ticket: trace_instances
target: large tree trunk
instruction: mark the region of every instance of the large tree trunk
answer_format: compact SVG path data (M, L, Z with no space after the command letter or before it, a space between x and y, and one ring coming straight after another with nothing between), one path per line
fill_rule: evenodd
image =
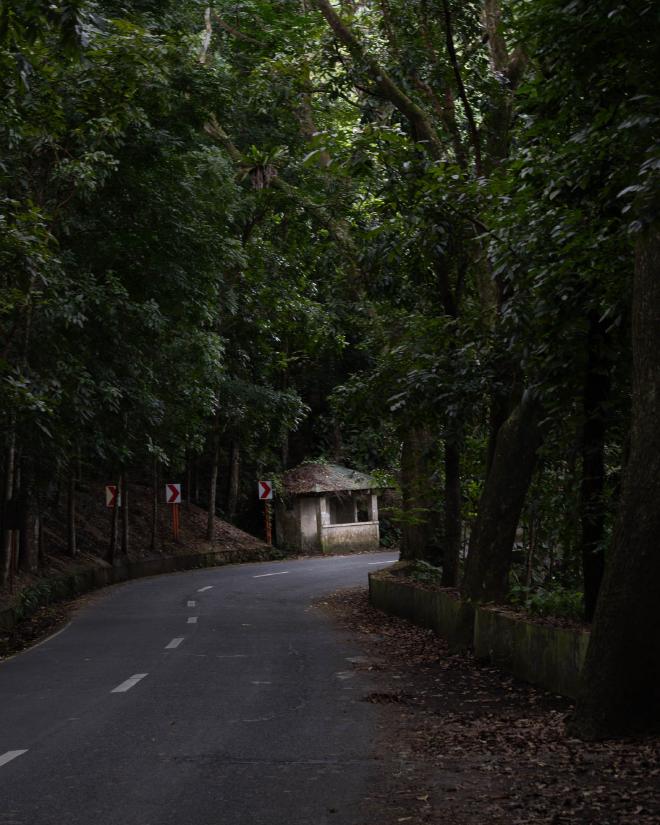
M660 635L660 612L658 605L660 574L659 536L660 532L660 359L660 223L640 235L637 242L633 296L633 396L630 447L613 545L601 589L590 643L583 671L583 686L573 725L576 731L588 739L660 731L660 656L658 646Z
M462 589L465 597L477 602L502 602L506 597L515 536L525 499L537 460L537 451L543 441L539 424L540 408L533 400L524 397L501 428L497 438L491 468L486 480L479 505L477 519L471 532L466 572Z
M461 506L460 447L454 443L446 441L444 451L445 482L444 487L445 497L443 559L442 585L448 587L456 587L458 583L462 528L461 515Z
M437 565L441 560L441 550L438 543L441 525L438 510L438 503L435 499L432 477L435 469L434 460L435 444L428 430L420 426L409 430L404 436L401 463L401 480L403 504L403 512L401 542L401 558L405 560L421 559Z
M595 613L597 598L604 570L604 555L603 542L605 526L605 508L603 498L605 475L605 406L610 394L610 364L605 355L606 333L597 316L593 315L590 319L588 341L588 355L583 402L585 419L582 435L582 474L580 498L581 548L583 574L585 619L591 621Z
M230 520L235 518L237 510L240 485L240 443L235 439L231 442L230 461L230 465L227 509Z

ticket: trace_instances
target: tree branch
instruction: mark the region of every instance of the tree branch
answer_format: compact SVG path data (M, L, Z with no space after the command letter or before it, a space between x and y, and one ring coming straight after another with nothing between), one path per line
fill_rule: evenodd
M365 67L381 94L395 106L409 121L415 140L423 144L430 155L437 160L444 156L442 144L435 130L424 111L410 98L403 91L392 79L385 70L364 48L362 44L335 11L328 0L313 0L314 4L326 20L336 37L347 49L356 64Z
M200 54L199 61L201 64L205 64L209 47L211 43L212 38L211 7L206 7L204 16L205 24L205 29L202 40L202 50Z
M500 0L484 0L484 12L483 17L492 65L495 72L506 78L509 82L511 87L515 89L519 82L527 62L527 58L522 48L516 48L513 53L509 54L505 39L502 35L500 26L501 20Z
M213 11L213 15L220 28L240 40L256 45L263 46L264 44L260 41L250 36L245 34L227 23L224 19L220 17L216 11Z
M454 43L452 20L448 0L443 0L447 46L448 51L456 80L459 96L463 104L468 122L468 129L475 156L475 165L477 176L481 177L482 171L482 160L480 138L472 108L469 102L463 81Z
M488 41L492 64L495 71L505 75L509 62L509 56L506 44L500 30L500 21L501 17L499 0L484 0L484 23L488 37Z

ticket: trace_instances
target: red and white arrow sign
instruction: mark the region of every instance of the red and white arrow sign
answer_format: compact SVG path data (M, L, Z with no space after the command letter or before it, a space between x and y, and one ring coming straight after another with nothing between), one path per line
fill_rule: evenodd
M181 483L168 483L165 488L166 498L166 504L179 504L181 501Z
M121 499L119 495L118 485L106 485L105 490L106 506L113 508L117 506L121 506Z
M259 480L258 483L258 488L259 500L273 500L273 489L271 481L263 481Z

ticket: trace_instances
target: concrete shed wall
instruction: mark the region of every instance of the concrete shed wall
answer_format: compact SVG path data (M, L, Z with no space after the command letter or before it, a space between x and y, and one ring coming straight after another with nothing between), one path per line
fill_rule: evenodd
M375 522L364 522L348 524L333 524L323 526L321 532L321 544L323 552L333 552L339 550L349 550L356 551L379 550L379 523Z
M302 551L299 508L299 501L295 501L292 509L286 509L283 505L276 506L275 521L275 533L277 546L291 550Z
M301 545L300 549L304 552L319 550L320 546L317 523L317 499L310 497L304 497L299 499L300 529L300 541Z

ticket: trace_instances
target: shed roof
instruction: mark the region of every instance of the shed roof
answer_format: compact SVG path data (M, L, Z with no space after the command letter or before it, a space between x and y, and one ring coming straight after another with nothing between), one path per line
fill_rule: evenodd
M286 492L291 495L368 490L375 489L379 486L371 476L339 465L320 463L306 463L284 473L283 484Z

